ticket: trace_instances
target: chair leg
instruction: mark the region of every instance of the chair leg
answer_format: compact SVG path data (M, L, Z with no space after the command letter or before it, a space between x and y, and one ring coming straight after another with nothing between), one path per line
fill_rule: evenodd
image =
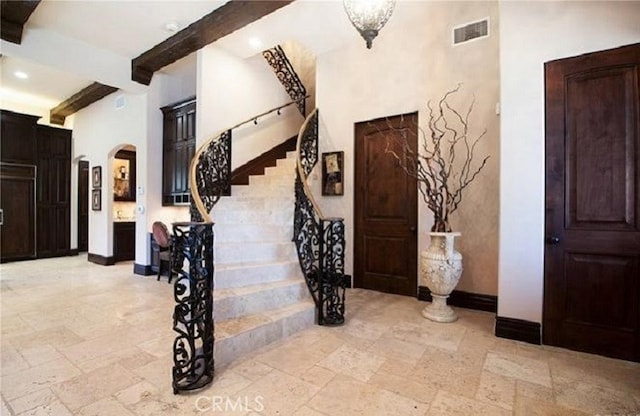
M169 265L168 276L168 284L170 284L172 280L173 274L173 267L171 257L170 255Z
M162 268L162 260L159 260L158 266L158 270L157 281L159 281L161 276Z

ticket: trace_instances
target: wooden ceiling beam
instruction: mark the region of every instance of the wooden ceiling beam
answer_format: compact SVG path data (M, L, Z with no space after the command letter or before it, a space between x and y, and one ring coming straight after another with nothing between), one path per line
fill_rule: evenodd
M60 125L64 125L65 119L68 116L118 90L117 88L95 82L68 98L50 111L50 123Z
M40 0L2 0L0 3L0 38L6 41L19 44L21 43L24 25L27 21L40 2Z
M132 60L132 80L149 86L154 73L158 70L245 26L289 4L295 0L232 0L142 54Z

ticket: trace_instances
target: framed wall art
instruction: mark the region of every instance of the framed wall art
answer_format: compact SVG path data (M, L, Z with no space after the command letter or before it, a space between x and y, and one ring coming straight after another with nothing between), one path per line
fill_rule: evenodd
M93 189L92 192L92 198L91 196L92 204L92 210L95 211L100 211L101 209L101 189Z
M92 168L92 187L95 188L101 188L102 180L102 175L101 166L96 166Z
M336 196L343 195L344 191L343 178L343 168L344 152L339 151L337 152L328 152L322 153L322 195L327 196Z

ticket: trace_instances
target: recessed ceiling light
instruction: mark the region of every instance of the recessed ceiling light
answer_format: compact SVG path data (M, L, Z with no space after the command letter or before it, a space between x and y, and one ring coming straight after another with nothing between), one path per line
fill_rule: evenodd
M14 74L14 76L20 79L27 79L29 78L28 74L22 71L15 71Z
M168 32L174 33L178 31L180 27L180 26L177 22L173 21L169 21L171 22L167 22L164 26L164 30Z
M257 37L252 37L250 38L249 38L248 42L251 47L255 49L258 49L262 47L262 41Z

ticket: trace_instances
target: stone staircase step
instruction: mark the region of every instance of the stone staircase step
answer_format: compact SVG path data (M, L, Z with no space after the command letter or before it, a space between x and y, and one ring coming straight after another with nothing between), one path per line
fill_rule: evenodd
M296 202L293 194L287 197L261 196L256 196L228 197L224 197L217 203L212 212L215 214L221 211L243 209L254 209L258 210L267 209L285 209L292 206Z
M214 354L216 365L222 365L227 364L250 352L267 345L275 341L307 328L313 324L315 311L313 302L309 299L293 304L256 314L215 322L215 335Z
M214 258L216 262L220 259L226 263L289 261L297 261L297 255L294 242L238 242L224 243L220 242L214 246Z
M260 224L285 225L292 221L294 208L292 203L287 206L279 209L275 208L265 208L261 210L255 209L238 209L232 210L230 209L218 211L215 216L215 222L219 224L248 224L246 223Z
M233 288L216 289L214 292L214 319L219 320L226 320L236 318L243 316L262 313L263 311L275 309L301 301L310 297L305 281L299 278L295 278L267 283Z
M297 277L302 279L300 267L297 259L290 261L286 261L267 263L241 264L236 263L232 264L216 263L214 274L214 288L219 289L239 287L284 280Z
M241 242L245 241L252 242L277 242L290 241L293 230L293 224L243 223L245 224L224 224L216 223L214 230L216 242ZM265 222L269 220L265 219Z
M281 184L277 183L268 185L270 186L232 185L231 196L258 196L262 197L269 196L280 196L284 197L289 195L293 195L294 191L294 187L293 183L287 184Z

